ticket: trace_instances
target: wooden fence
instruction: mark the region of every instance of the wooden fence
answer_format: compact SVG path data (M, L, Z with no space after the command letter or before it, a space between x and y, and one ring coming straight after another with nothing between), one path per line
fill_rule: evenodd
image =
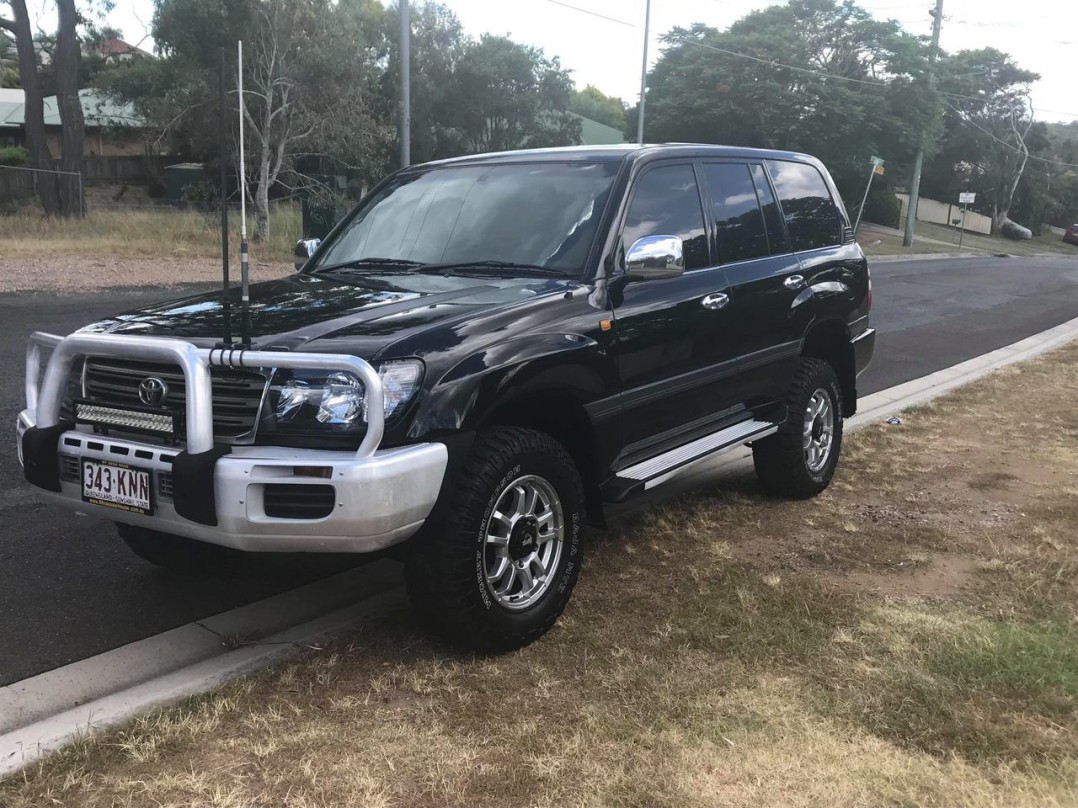
M93 156L83 157L83 183L92 185L128 182L133 183L143 183L162 176L164 159L160 157L132 156ZM16 170L0 166L0 202L22 199L35 194L37 173L29 171ZM54 163L59 171L59 159Z
M932 223L953 227L954 221L963 219L962 206L921 197L917 207L917 220ZM973 232L988 235L992 232L992 218L972 211L966 211L963 228L967 232ZM907 194L896 194L902 204L901 221L906 219L909 202L909 198Z

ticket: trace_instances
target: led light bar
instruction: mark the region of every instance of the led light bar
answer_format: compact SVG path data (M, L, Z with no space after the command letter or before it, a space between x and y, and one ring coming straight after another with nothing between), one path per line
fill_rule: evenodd
M171 414L128 410L105 405L76 402L76 422L159 433L171 435L175 433L175 417Z

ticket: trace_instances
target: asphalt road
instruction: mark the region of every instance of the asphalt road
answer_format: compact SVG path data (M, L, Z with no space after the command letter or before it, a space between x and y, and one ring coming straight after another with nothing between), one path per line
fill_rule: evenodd
M23 482L12 442L0 451L0 686L287 589L340 569L347 560L306 556L279 558L219 580L174 578L130 554L108 523L73 515L38 503L31 489ZM1078 262L1068 260L977 258L877 264L873 271L874 307L872 318L878 333L875 362L860 381L860 392L867 394L983 354L1078 316ZM21 405L25 335L35 329L64 334L93 319L172 296L175 291L119 289L91 295L3 294L0 298L0 410L0 423L10 425L6 440L13 440L14 422Z

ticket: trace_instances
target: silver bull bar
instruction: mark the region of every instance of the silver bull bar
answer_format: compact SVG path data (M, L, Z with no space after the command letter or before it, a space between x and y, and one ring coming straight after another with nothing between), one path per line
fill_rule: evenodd
M448 459L447 446L437 440L379 449L384 430L384 390L378 373L366 362L354 356L247 350L238 347L202 349L180 339L139 336L77 333L64 338L35 332L27 349L26 408L17 418L18 449L29 479L47 499L109 520L246 551L369 553L410 538L428 519L441 490ZM210 369L214 368L300 368L354 373L364 385L367 407L367 430L356 451L257 445L234 446L221 457L214 452L213 411ZM198 480L199 492L161 489L161 474L174 481L183 451L70 428L55 435L55 446L46 438L33 446L33 458L26 458L26 440L33 426L35 438L65 429L60 419L61 400L77 357L98 356L129 360L146 359L173 363L182 369L186 383L186 456L209 461L182 472L187 481ZM54 460L77 458L100 461L133 453L153 480L153 515L85 502L83 484L51 467ZM334 491L331 509L318 516L272 513L267 508L268 490L294 485L308 487L313 479L307 470L314 465L326 473L318 484ZM41 363L48 350L52 352L42 374Z
M357 357L343 354L324 354L247 350L240 347L201 349L181 339L109 334L75 334L65 337L35 331L30 337L27 350L25 392L27 410L35 413L36 427L45 428L59 425L63 394L74 362L79 356L98 356L121 359L142 359L175 363L183 372L186 385L186 446L189 454L199 454L214 449L211 367L244 368L303 369L350 372L357 376L364 386L367 416L366 432L356 451L356 459L370 458L380 446L384 430L384 391L380 376L369 363ZM52 348L42 380L40 366L43 352Z

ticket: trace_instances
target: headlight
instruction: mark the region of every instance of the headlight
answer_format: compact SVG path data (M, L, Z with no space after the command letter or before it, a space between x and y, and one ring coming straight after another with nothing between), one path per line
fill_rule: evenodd
M280 370L274 374L260 427L273 431L306 431L346 433L361 430L367 419L367 404L363 383L353 373L294 370ZM423 365L419 360L400 360L383 363L377 368L384 389L384 413L386 420L405 406L419 388Z

